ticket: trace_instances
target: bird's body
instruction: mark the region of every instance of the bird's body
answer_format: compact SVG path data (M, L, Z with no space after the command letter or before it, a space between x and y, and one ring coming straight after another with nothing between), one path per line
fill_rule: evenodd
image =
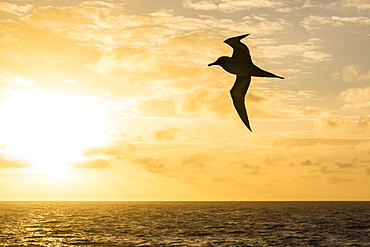
M243 122L247 126L250 131L252 131L249 122L248 117L245 106L244 99L251 81L251 76L262 77L273 77L283 79L285 78L276 75L267 71L261 69L255 65L252 61L248 47L244 44L239 41L249 35L249 34L239 36L230 38L224 41L233 48L233 53L231 57L223 56L219 57L215 62L208 65L208 66L215 65L219 65L226 71L237 76L235 83L230 92L235 108Z
M238 76L245 76L266 77L274 77L278 78L283 79L283 78L261 69L255 65L254 65L252 61L248 62L244 61L240 59L234 59L230 57L222 56L224 57L219 57L221 58L220 65L223 69L232 74L234 74Z

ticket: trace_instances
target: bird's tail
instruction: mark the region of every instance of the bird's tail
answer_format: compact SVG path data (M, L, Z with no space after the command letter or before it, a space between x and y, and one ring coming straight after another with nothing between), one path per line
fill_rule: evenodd
M252 72L252 76L261 77L271 77L275 78L284 79L284 77L279 76L267 71L261 69L256 66L255 69L256 70Z

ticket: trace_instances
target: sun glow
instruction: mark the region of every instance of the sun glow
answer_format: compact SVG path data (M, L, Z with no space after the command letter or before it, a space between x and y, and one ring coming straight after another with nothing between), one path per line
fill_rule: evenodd
M19 92L0 107L0 136L4 143L5 147L5 152L10 156L25 160L39 169L46 171L51 171L67 167L68 162L81 159L81 154L85 148L89 147L102 145L108 141L109 136L107 132L108 128L108 120L106 112L102 106L98 104L97 100L87 98L87 99L46 92Z

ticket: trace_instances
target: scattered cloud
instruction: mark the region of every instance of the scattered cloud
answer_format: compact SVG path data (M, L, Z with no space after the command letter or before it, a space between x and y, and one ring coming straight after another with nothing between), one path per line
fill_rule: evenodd
M34 7L33 6L29 4L23 5L19 5L6 2L0 2L0 11L1 11L12 14L18 16L23 16L33 10Z
M71 162L71 164L73 167L80 168L87 168L96 169L110 167L111 165L109 161L104 159L88 159L84 161L79 161Z
M369 80L370 78L370 69L367 74L362 74L360 70L358 65L348 65L350 66L345 66L342 71L343 80L347 82L351 82L363 80Z
M338 168L330 166L330 167L326 165L322 165L317 168L317 169L309 171L312 173L318 173L323 175L327 175L336 174L340 172L340 170Z
M342 73L344 82L345 81L354 81L358 76L359 75L358 66L352 65L351 65L343 68Z
M30 87L36 84L34 80L27 79L22 77L23 76L16 75L12 73L5 71L1 73L0 74L0 91L10 89L18 89L24 87Z
M347 118L342 116L336 115L328 114L319 118L317 121L318 126L320 131L328 136L331 135L342 135L346 136L350 135L361 136L366 136L370 134L370 120L369 116L363 116Z
M170 141L174 139L175 139L177 133L181 131L181 128L173 127L169 127L167 126L163 128L159 130L158 129L155 133L155 136L156 140L161 141Z
M257 165L252 165L247 162L248 161L243 160L241 161L235 161L230 164L230 165L238 168L244 171L245 174L250 175L261 175L261 166ZM271 163L270 161L269 163Z
M370 87L367 87L363 88L349 88L342 92L341 92L339 97L342 101L343 100L348 103L356 103L365 102L370 100Z
M349 163L342 163L336 162L334 163L338 168L343 169L353 168L354 166L353 164Z
M132 161L134 164L138 164L144 166L145 170L151 173L156 173L160 174L168 172L168 170L163 162L163 160L159 158L144 157L146 158L141 158L135 159Z
M312 95L311 93L302 91L298 92L279 90L273 90L266 88L257 88L253 92L248 92L246 99L246 106L250 114L251 118L262 119L294 119L298 118L303 119L309 119L318 116L322 111L319 107L306 106L298 106L294 104L297 102L297 97L301 100L308 95Z
M231 102L230 97L227 91L223 90L211 89L206 88L203 86L196 86L182 97L178 103L177 106L180 113L187 115L206 116L219 116L221 117L230 116L230 109L232 106Z
M355 111L362 113L361 112L365 113L361 119L359 120L359 124L362 125L361 122L366 123L364 122L369 122L368 116L366 116L366 112L370 109L370 87L365 87L367 88L349 88L339 94L339 99L345 102L346 103L343 107L344 110Z
M347 24L351 24L359 26L366 26L370 25L370 18L362 16L348 17L343 17L335 16L327 17L321 16L311 15L309 16L304 18L300 25L304 26L308 31L319 29L323 29L326 26L340 27L345 25Z
M311 160L307 159L304 161L299 163L302 165L305 166L310 166L314 164ZM316 166L316 163L315 164Z
M296 92L292 91L276 90L264 87L260 88L256 87L253 91L249 91L246 96L246 106L248 113L252 119L293 119L298 117L307 119L318 116L323 112L319 107L306 106L298 106L294 104L298 98L301 100L306 97L312 97L312 93L307 91L302 91ZM179 114L191 117L196 117L230 119L234 119L238 118L233 106L229 92L229 90L221 89L211 89L200 86L196 86L178 100L176 105Z
M298 165L307 166L317 166L321 164L318 162L314 162L309 159L304 160L306 161L300 162L299 161ZM290 166L295 166L298 164L294 163L291 163Z
M86 157L94 157L99 156L114 157L118 158L125 157L135 152L138 148L134 145L128 141L123 138L115 138L108 144L104 146L100 147L92 147L85 149L84 153L82 154Z
M333 184L344 183L350 183L358 181L358 179L351 178L347 178L339 177L333 176L335 177L329 177L328 180L329 183L335 183Z
M20 160L4 157L1 154L0 156L0 168L24 168L28 166L27 162Z
M307 0L309 1L305 1L305 2L301 8L319 8L331 10L348 10L348 8L363 11L361 10L366 10L370 8L370 4L369 4L368 0L350 0L330 1L326 2L315 0Z
M286 175L305 176L318 186L324 181L347 184L368 174L370 131L369 107L370 89L362 85L357 88L346 83L329 84L335 79L361 84L370 79L366 60L358 56L365 47L354 47L355 41L363 42L370 22L364 11L369 9L367 0L345 0L326 4L319 0L301 1L283 1L263 0L255 1L227 0L184 0L173 10L163 7L163 0L154 6L145 6L145 14L138 3L115 1L84 1L77 5L71 3L61 4L48 1L40 8L23 2L13 3L0 3L0 10L3 17L0 21L0 68L0 103L6 100L4 94L13 90L45 90L64 91L103 98L106 105L119 118L112 120L112 130L126 135L114 133L107 145L87 148L83 154L85 160L69 163L73 167L91 169L108 168L107 171L145 179L149 177L171 175L171 181L194 185L203 181L219 182L229 192L229 187L248 176L248 183L256 189L253 193L264 195L262 188L266 181L284 182L276 183L276 191L290 185ZM254 78L246 98L247 112L257 128L253 133L246 132L233 106L229 91L235 79L218 67L207 68L208 64L221 55L232 55L232 49L222 42L225 38L244 33L252 34L244 41L250 49L254 60L262 68L285 77L285 80ZM29 166L24 162L0 156L0 168L20 168ZM333 40L327 30L353 32L357 37L344 36L341 40ZM351 58L359 64L342 60L343 47L356 49ZM333 64L346 67L334 77L328 78L321 71L331 71ZM125 8L131 4L135 4L135 8ZM306 32L312 30L324 30L319 32Z
M206 11L217 10L223 12L230 13L243 10L255 8L277 8L283 6L282 2L271 0L251 0L247 1L239 0L184 0L183 3L184 7L193 9Z
M311 38L306 41L295 44L275 45L269 45L261 46L261 57L266 58L282 58L290 56L298 56L304 59L305 62L314 62L314 63L327 61L332 59L332 55L322 50L322 44L323 40L316 38Z
M193 153L195 154L187 155L183 156L182 161L182 165L190 165L195 166L199 168L204 168L208 166L208 163L214 160L214 158L210 156L206 153Z
M365 170L367 175L370 176L370 168L368 168Z
M306 1L297 1L288 3L287 1L264 0L260 1L254 0L245 1L241 0L183 0L183 5L187 8L191 8L200 11L219 11L227 13L231 13L244 10L256 8L268 8L275 9L280 12L291 12L295 10L310 9L316 8L336 10L346 8L353 8L359 10L365 10L370 9L370 5L367 0L344 0L337 2L324 3L321 1L310 0Z
M156 114L173 117L176 113L171 105L180 87L188 89L202 81L206 82L215 77L215 71L208 69L206 65L229 48L221 42L220 33L225 37L248 30L259 35L266 35L286 29L290 24L283 19L271 19L261 16L251 16L238 21L227 19L220 19L210 16L201 16L194 18L176 15L171 10L160 10L152 13L135 15L123 14L122 5L102 2L85 2L76 7L57 7L47 6L38 8L26 17L16 22L0 22L0 28L7 31L7 37L0 42L4 59L0 63L5 70L22 73L27 76L19 75L35 81L39 87L47 86L52 88L92 94L116 100L126 96L137 97L147 97L137 107L146 116ZM166 105L166 109L153 113L154 104ZM14 64L23 69L15 71ZM44 73L39 73L40 68L46 68ZM14 46L15 39L19 45Z
M137 105L142 114L148 116L154 107L148 104L165 104L167 110L157 111L156 114L173 117L176 113L172 106L179 87L189 89L200 81L206 82L215 77L215 71L207 69L207 64L229 48L221 42L220 33L225 37L247 30L257 35L268 35L285 29L291 25L283 19L252 15L239 21L228 19L220 19L210 16L201 16L194 18L176 15L170 10L159 10L153 13L134 15L124 14L124 5L99 1L88 1L74 7L64 7L46 6L37 8L27 16L14 22L0 22L0 28L8 33L0 43L3 60L0 60L0 65L6 70L17 73L24 78L35 81L38 87L47 87L62 90L71 90L81 93L87 93L116 100L123 97L140 95L147 98ZM44 73L40 73L40 68L45 68ZM14 45L15 40L18 45Z
M145 101L139 104L136 108L140 111L140 115L144 116L163 117L174 117L178 116L178 115L175 108L175 102L171 100L152 100L148 101Z
M370 140L369 138L355 138L333 137L331 138L327 137L323 138L317 137L298 137L296 138L277 138L269 141L269 145L276 147L284 147L288 149L297 148L301 147L304 148L316 148L339 147L355 147L365 142L369 142ZM331 126L332 128L336 128L338 126Z
M370 9L370 4L368 0L343 0L340 2L341 6L346 7L356 8L360 10L365 10Z

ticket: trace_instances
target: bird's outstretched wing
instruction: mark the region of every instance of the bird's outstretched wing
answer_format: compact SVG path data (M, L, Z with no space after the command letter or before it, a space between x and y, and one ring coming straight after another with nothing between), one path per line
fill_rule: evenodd
M250 34L244 34L246 35L242 35L226 39L224 42L225 43L229 45L233 48L233 53L231 58L235 59L239 59L247 62L251 62L251 58L249 50L247 46L239 41L242 39L249 35Z
M251 81L251 76L237 76L234 84L230 92L233 102L235 108L241 119L246 126L250 131L252 131L250 126L246 109L245 104L245 96L246 94Z

